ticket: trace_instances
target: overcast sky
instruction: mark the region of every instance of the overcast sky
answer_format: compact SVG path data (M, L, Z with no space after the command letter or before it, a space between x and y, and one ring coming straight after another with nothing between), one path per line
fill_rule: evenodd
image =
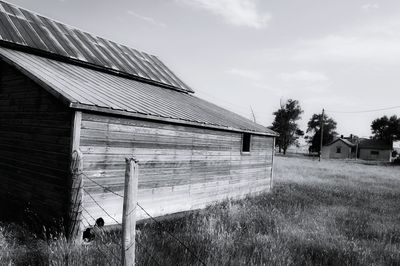
M195 90L196 95L250 118L250 105L254 110L258 123L268 126L273 122L272 112L280 107L280 101L291 98L299 100L304 110L301 126L305 131L306 123L313 113L320 112L324 108L338 123L338 133L347 135L351 133L361 136L370 136L370 124L373 119L385 115L400 114L400 109L358 114L340 114L332 111L355 111L385 108L400 105L400 0L369 1L361 0L303 1L283 0L276 1L238 0L21 0L7 0L10 2L79 28L140 50L157 55L190 86Z

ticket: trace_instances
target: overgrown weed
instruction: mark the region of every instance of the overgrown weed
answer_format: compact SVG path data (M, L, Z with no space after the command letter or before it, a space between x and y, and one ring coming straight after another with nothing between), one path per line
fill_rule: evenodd
M276 161L274 187L273 192L237 200L228 200L199 211L189 213L184 217L174 219L164 220L162 230L157 224L150 222L139 224L137 232L137 265L201 265L196 256L208 265L400 265L400 167L369 165L339 161L324 161L320 163L310 159L277 157ZM20 265L48 263L52 265L64 265L68 259L69 265L118 265L119 261L114 255L120 256L121 231L116 230L103 234L90 244L81 246L70 246L63 235L50 238L39 237L18 226L2 224L0 228L0 265ZM164 229L172 233L189 247L195 254L188 251L168 234Z

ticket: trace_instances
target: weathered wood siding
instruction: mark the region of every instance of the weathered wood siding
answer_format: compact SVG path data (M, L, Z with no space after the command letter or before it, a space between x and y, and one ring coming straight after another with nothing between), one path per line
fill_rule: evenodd
M363 160L381 161L386 162L390 162L391 160L392 151L390 150L385 150L366 148L360 148L359 151L359 158Z
M248 194L268 191L270 187L272 156L273 138L261 136L252 135L251 150L250 154L241 154L241 134L237 133L137 120L93 114L83 112L80 143L80 148L84 155L84 173L90 178L119 194L123 194L125 162L125 157L135 155L139 161L139 193L138 200L151 214L156 216L199 208L215 201L227 198L239 198ZM112 215L116 220L121 221L123 200L85 178L84 187L104 209ZM106 220L106 224L114 224L86 193L84 197L84 208L95 218L102 217ZM140 218L149 218L139 209L138 214ZM85 217L89 215L84 211Z
M70 149L71 121L71 114L66 107L61 105L54 97L16 70L0 62L0 146L0 199L7 210L17 214L18 208L26 208L29 202L31 210L38 213L41 218L54 218L65 214L68 182L68 169ZM0 215L6 215L3 211Z

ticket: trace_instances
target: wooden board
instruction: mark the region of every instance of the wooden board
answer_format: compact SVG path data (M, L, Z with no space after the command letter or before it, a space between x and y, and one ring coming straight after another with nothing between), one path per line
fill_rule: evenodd
M80 133L80 148L84 155L84 172L89 178L122 195L124 183L125 157L136 156L139 161L139 190L138 201L150 213L155 216L168 214L205 207L208 204L228 198L242 198L249 194L257 194L270 189L271 175L273 138L264 136L252 135L251 152L247 154L241 154L241 134L233 132L206 129L109 116L82 112L82 125ZM117 220L121 223L122 211L122 199L85 178L85 188L99 204ZM84 200L85 209L95 218L103 217L108 225L116 223L86 194ZM149 218L139 210L139 219ZM84 213L85 218L91 220L90 215Z

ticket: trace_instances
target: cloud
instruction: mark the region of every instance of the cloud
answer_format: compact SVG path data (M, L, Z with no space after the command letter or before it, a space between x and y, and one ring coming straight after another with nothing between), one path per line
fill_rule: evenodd
M384 20L374 21L370 23L348 28L342 31L329 34L318 38L300 39L281 47L266 49L253 56L258 60L262 54L263 60L270 62L274 61L303 64L325 64L332 63L349 64L353 65L357 64L368 65L378 64L382 66L398 65L400 61L400 18L388 18Z
M165 28L166 26L167 25L163 23L158 21L153 18L147 16L141 15L133 11L129 10L127 12L128 14L137 18L141 20L154 25L157 26Z
M380 8L379 7L379 4L375 3L368 3L361 6L361 8L365 10L376 9Z
M176 0L179 2L199 8L207 10L215 15L222 17L226 23L236 26L244 26L257 29L261 29L267 26L271 16L267 13L261 14L257 11L256 0Z
M306 82L315 83L329 81L329 79L325 74L318 72L314 72L303 70L299 71L290 73L280 73L279 76L280 79L287 82L298 82L298 81L302 82Z
M298 60L315 61L322 61L341 62L350 61L354 63L358 62L375 63L380 63L389 64L394 63L398 64L400 57L400 39L396 38L378 38L366 35L362 36L331 35L323 38L300 43L298 51L293 54L293 59Z
M262 78L262 74L258 71L254 70L240 69L236 69L234 68L227 71L226 72L226 73L238 76L244 78L254 80L259 80Z

